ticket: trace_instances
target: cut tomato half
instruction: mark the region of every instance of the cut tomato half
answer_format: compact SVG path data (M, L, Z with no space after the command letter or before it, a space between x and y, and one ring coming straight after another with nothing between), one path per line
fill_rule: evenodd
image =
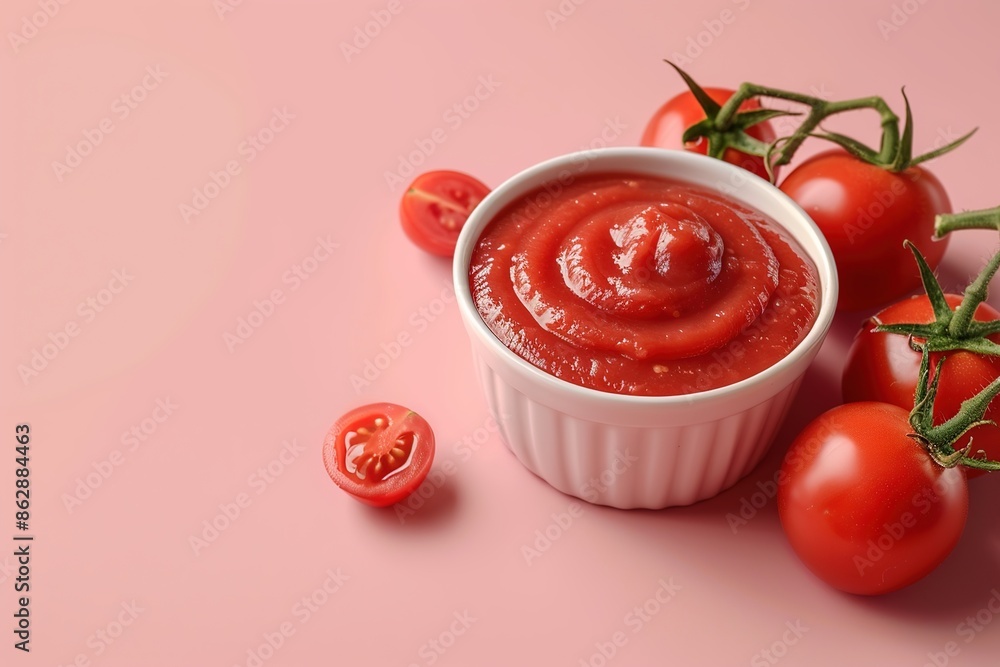
M404 193L400 208L400 216L403 229L409 238L422 249L433 254L446 257L453 257L459 234L473 210L489 193L490 189L476 178L460 172L439 170L424 173L417 177Z
M410 409L391 403L376 403L355 408L338 419L329 432L323 446L323 460L328 473L336 485L361 502L380 507L394 504L410 495L425 479L430 469L435 449L433 432L426 420Z

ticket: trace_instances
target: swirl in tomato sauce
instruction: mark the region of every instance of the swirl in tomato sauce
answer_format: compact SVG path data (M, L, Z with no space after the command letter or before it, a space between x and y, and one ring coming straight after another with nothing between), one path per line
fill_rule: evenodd
M815 319L819 293L816 269L790 235L763 214L721 196L679 182L639 175L590 175L569 184L555 197L542 187L514 201L489 223L474 248L470 269L470 283L474 304L487 325L503 344L529 362L559 378L588 388L629 395L676 395L725 386L754 375L787 355L805 336Z

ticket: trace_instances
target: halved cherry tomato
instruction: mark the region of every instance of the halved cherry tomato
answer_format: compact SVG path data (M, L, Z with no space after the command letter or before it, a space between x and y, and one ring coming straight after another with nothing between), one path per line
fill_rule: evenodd
M707 154L708 142L703 136L694 142L682 143L682 136L687 129L706 118L705 112L690 91L685 91L672 98L662 105L648 123L640 141L640 145L676 149L682 149L702 154ZM729 147L723 155L724 161L737 165L765 179L769 179L763 157L749 155ZM776 138L775 131L767 120L749 127L747 134L766 143L772 143ZM723 88L704 88L705 92L717 103L724 104L736 91ZM752 99L743 103L738 110L743 111L758 110L761 106L757 100Z
M441 170L424 173L417 177L404 193L400 208L401 223L405 232L414 243L427 252L444 257L453 256L459 233L476 205L489 194L490 189L476 178L460 172Z
M329 432L323 446L323 460L327 471L334 483L359 501L378 507L392 505L407 497L424 481L430 469L435 449L433 432L426 420L410 409L391 403L375 403L356 408L339 418Z
M868 320L859 332L849 351L843 377L843 395L845 402L880 401L895 404L908 410L912 408L922 354L911 348L906 336L873 331L875 322ZM941 423L957 414L963 401L971 398L1000 375L1000 359L961 350L947 352L934 405L935 423ZM933 310L926 295L917 295L898 302L884 309L874 317L883 324L913 323L929 323L934 321ZM982 425L973 428L952 446L956 449L963 449L972 441L971 456L982 450L988 459L1000 461L1000 428L990 425ZM983 302L978 306L974 319L980 321L1000 320L1000 312ZM985 419L1000 420L1000 400L994 400L986 412ZM949 305L954 308L962 301L961 295L944 295ZM986 473L982 470L967 468L969 479ZM932 353L930 358L931 368L936 366L941 353ZM1000 343L1000 334L990 338Z

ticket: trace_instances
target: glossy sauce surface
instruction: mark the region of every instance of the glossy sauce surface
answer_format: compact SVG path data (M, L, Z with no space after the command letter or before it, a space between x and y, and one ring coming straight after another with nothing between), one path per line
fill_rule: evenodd
M486 226L474 250L470 267L471 295L482 318L503 344L534 365L566 381L599 390L630 395L677 395L728 385L755 374L785 356L806 335L815 318L819 294L816 269L788 233L764 215L721 196L679 182L638 175L607 174L583 176L568 184L540 188L514 201Z

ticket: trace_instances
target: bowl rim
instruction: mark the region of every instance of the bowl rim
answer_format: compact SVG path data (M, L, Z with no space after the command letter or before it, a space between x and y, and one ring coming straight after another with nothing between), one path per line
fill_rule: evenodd
M819 227L800 206L773 184L733 164L687 151L650 147L631 146L592 149L564 154L533 165L508 178L477 205L459 234L452 266L453 282L460 313L470 334L474 333L491 351L521 375L551 391L587 402L602 401L605 405L635 408L691 407L693 401L706 402L726 400L773 381L789 370L823 341L833 321L838 295L838 275L832 252ZM473 302L468 278L472 252L485 226L514 199L555 180L569 167L577 177L592 173L630 173L656 176L655 172L640 166L631 171L618 168L601 168L601 164L631 159L655 161L675 167L690 167L692 172L704 174L701 178L688 178L665 174L661 176L687 182L696 187L715 191L755 210L760 208L740 197L741 188L750 187L773 199L776 207L784 209L787 219L765 213L795 238L800 247L816 266L820 291L819 307L809 332L783 357L770 366L735 383L707 390L681 394L652 396L615 393L578 385L555 376L525 360L501 342L486 324ZM808 236L818 251L814 253L800 240L800 232ZM740 183L732 191L723 192L715 186L722 183ZM800 228L797 232L789 224L790 219ZM582 161L583 169L576 166Z

